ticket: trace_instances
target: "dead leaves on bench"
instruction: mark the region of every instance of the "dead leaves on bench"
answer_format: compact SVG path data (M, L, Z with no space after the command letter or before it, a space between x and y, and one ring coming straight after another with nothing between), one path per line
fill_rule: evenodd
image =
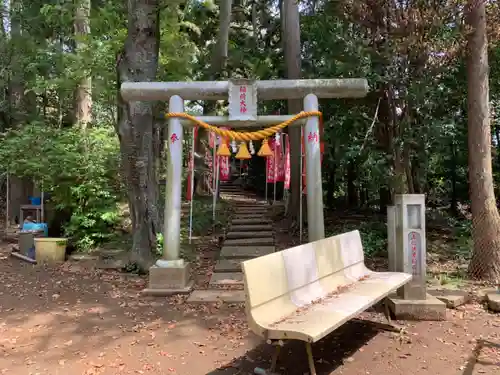
M288 315L283 317L277 321L269 325L270 328L274 328L282 323L288 322L292 319L306 314L313 306L320 304L324 304L334 298L338 298L340 294L344 293L350 289L359 282L366 280L371 276L366 275L361 277L355 282L337 287L335 290L327 294L323 297L316 299L312 301L308 304L297 308L294 312ZM295 321L294 323L299 323L299 321Z

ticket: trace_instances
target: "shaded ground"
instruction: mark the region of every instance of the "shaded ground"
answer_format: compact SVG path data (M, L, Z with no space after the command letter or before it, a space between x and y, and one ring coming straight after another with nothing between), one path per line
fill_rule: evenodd
M58 268L47 268L28 265L8 256L7 246L2 246L0 256L0 374L30 375L165 374L200 375L206 374L221 375L251 374L255 366L267 367L272 349L248 332L242 306L197 306L184 304L184 297L161 298L141 297L138 292L146 285L144 278L88 268L68 263ZM448 311L448 320L444 322L406 322L406 333L399 335L379 331L367 321L352 321L313 347L319 374L380 375L414 374L443 375L500 374L500 316L489 313L478 303ZM284 349L280 358L281 374L302 375L308 372L304 346L293 342ZM204 249L198 261L197 284L201 286L208 281L213 264L215 241ZM289 246L289 234L277 233L281 247ZM381 315L375 312L363 314L362 319L382 320Z

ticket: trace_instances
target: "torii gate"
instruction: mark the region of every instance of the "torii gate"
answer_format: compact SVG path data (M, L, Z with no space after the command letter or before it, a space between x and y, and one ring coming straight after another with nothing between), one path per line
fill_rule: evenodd
M126 101L154 101L169 100L169 114L184 114L184 100L229 100L229 116L194 116L195 121L216 125L227 125L234 129L271 126L295 119L293 115L258 115L257 99L264 100L304 99L304 111L316 114L294 122L305 126L305 133L313 135L305 144L306 166L308 234L310 242L324 238L323 198L320 147L319 137L318 98L362 98L368 93L367 79L311 79L289 80L269 80L257 81L242 79L223 81L185 82L128 82L121 84L121 97ZM193 286L189 276L189 264L180 258L180 238L182 163L182 151L183 125L194 125L193 121L169 116L168 134L170 155L167 167L167 185L165 201L165 212L163 256L150 270L150 284L147 290L157 295L190 292Z

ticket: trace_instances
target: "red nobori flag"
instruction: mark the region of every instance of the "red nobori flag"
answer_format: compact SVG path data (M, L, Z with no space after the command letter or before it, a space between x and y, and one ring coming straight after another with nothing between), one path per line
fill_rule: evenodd
M287 134L286 139L285 157L284 166L284 174L285 172L284 181L284 188L288 190L290 189L290 180L291 176L290 163L290 144L288 135Z

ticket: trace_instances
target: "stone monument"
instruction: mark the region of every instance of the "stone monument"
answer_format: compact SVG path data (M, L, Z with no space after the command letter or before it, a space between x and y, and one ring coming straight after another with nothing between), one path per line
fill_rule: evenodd
M446 316L446 304L427 293L426 252L425 194L403 194L395 196L394 206L388 208L388 240L389 262L390 271L411 273L413 277L412 281L400 288L395 295L390 297L390 306L397 319L436 320L444 320Z

